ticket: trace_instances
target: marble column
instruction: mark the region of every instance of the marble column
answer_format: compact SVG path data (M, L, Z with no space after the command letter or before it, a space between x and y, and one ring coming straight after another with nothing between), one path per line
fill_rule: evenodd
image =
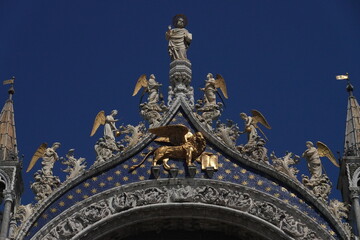
M360 231L360 210L359 197L360 189L358 188L354 189L351 189L351 195L350 193L353 208L355 215L356 225L359 233Z
M1 225L0 240L6 240L8 235L9 226L11 214L12 205L13 201L13 194L9 191L5 190L3 193L4 197L4 206L2 223Z

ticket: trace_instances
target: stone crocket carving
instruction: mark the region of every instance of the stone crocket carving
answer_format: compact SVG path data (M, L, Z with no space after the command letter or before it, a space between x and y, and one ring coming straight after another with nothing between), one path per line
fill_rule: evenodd
M336 199L331 199L329 205L329 209L337 219L342 220L342 218L343 218L347 219L348 217L349 210L349 206L343 202L340 201Z
M163 161L163 165L166 170L170 170L170 166L166 163L171 159L176 159L185 160L187 166L191 166L193 164L192 161L196 159L204 152L206 145L206 141L204 137L201 132L197 132L193 135L190 131L186 126L180 124L176 125L172 125L149 129L150 132L160 137L154 141L169 143L173 144L173 146L162 146L155 149L147 154L144 158L142 162L137 165L132 166L130 170L133 170L141 165L150 155L154 155L152 166L157 166L157 162L161 160Z
M284 173L290 177L295 180L297 180L296 174L300 171L296 169L296 168L291 165L293 165L297 164L299 162L300 158L298 155L293 156L293 153L290 152L286 153L284 157L280 158L276 157L275 153L273 151L270 155L273 164L271 165L278 171Z
M81 158L81 157L77 159L74 157L74 153L75 149L70 149L66 155L66 160L63 159L62 164L67 165L67 167L63 172L69 173L66 178L67 180L72 179L78 176L84 172L86 167L86 163L84 163L85 159L86 158Z

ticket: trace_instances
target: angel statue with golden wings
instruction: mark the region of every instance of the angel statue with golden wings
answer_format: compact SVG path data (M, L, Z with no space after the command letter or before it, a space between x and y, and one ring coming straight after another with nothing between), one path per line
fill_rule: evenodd
M56 188L61 184L60 179L56 176L53 175L53 167L55 163L59 158L56 150L60 147L60 143L56 142L51 146L53 147L48 147L47 143L44 143L39 146L32 158L26 172L29 172L34 166L38 160L38 159L42 158L42 169L37 171L34 175L35 182L31 184L31 188L35 194L35 198L39 201L41 201L48 197L53 191Z
M159 89L162 85L155 80L154 74L151 74L149 79L147 81L147 76L144 74L139 77L137 82L132 96L137 95L141 88L145 88L140 99L140 113L145 120L149 121L149 125L152 126L157 125L162 119L161 113L166 112L167 108L164 103L163 98L159 91ZM148 93L148 97L146 102L141 103L144 93Z
M240 113L240 117L245 121L245 128L243 132L240 133L247 133L248 135L248 143L245 145L254 145L258 142L259 138L259 133L258 135L257 129L262 133L266 140L267 140L267 138L264 133L261 129L257 124L258 123L262 124L264 126L269 129L271 129L271 127L268 123L265 118L260 112L256 110L251 110L252 116L249 116L245 113Z
M149 95L148 96L148 104L157 104L159 100L159 87L163 86L155 80L155 75L153 74L151 74L149 80L147 80L147 78L145 74L144 74L140 76L137 82L132 96L135 96L139 92L141 88L145 88L143 95L146 91Z
M317 179L321 177L322 175L322 164L320 158L321 157L327 157L335 166L339 167L339 164L338 164L336 159L330 149L323 143L319 141L317 143L317 148L315 148L313 143L311 141L307 141L306 144L307 149L305 151L302 155L307 161L308 168L310 173L311 173L311 177L310 180L313 179Z
M310 189L315 197L323 201L327 201L329 195L331 190L332 185L327 175L323 173L323 166L320 157L327 157L335 166L340 167L336 159L330 149L323 143L319 141L317 143L317 148L315 148L313 143L307 140L306 144L307 148L302 155L307 161L307 165L311 175L310 179L308 176L302 175L302 182L306 187Z
M204 91L204 94L205 106L212 105L216 105L216 95L217 93L221 99L221 96L216 89L220 88L225 98L228 99L228 97L226 85L224 78L219 74L216 75L216 79L214 79L212 74L208 72L207 78L205 81L205 87L200 89L200 90Z
M116 136L120 135L120 131L117 129L115 123L119 120L114 118L117 115L118 111L116 110L112 110L111 114L106 116L104 111L100 111L95 118L92 130L90 136L93 136L96 132L100 125L104 125L104 138L107 140L115 141L115 136Z
M29 172L40 158L42 158L42 170L43 175L48 176L53 176L53 172L52 171L54 163L59 159L58 155L55 151L62 145L58 142L54 142L56 143L53 143L52 147L47 148L47 143L44 143L39 146L31 160L26 172Z

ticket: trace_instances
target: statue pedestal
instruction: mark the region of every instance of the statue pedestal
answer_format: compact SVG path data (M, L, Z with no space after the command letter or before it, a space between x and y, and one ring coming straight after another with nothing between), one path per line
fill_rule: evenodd
M181 96L185 97L188 101L191 107L192 106L194 105L194 92L193 87L190 86L191 82L192 76L191 64L189 60L185 59L176 59L178 60L173 60L170 64L170 71L169 75L170 83L168 95L169 95L170 100L168 104L171 105L172 100L176 98L177 96Z
M160 174L160 166L152 166L151 168L151 172L154 178L157 179L159 178Z
M205 170L208 177L208 178L212 178L214 173L214 167L206 167L206 169Z
M194 178L194 177L196 174L196 166L188 166L188 173L190 178Z
M170 81L173 80L185 80L190 84L192 76L191 63L189 60L185 59L182 60L178 59L177 60L173 60L170 64L170 71L169 75Z
M179 169L176 167L171 167L171 169L169 171L170 178L176 178L178 174Z

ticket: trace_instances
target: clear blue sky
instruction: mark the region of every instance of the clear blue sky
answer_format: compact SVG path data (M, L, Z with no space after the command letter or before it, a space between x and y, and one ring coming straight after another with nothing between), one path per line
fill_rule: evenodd
M270 152L274 150L277 156L283 156L286 150L300 155L305 149L305 141L323 141L335 152L343 150L347 97L345 90L346 82L335 81L335 75L349 72L355 89L355 95L360 97L360 2L356 0L336 1L331 0L277 1L167 1L163 0L149 1L144 0L112 1L36 1L0 0L0 81L16 76L14 103L19 152L24 155L24 169L40 143L59 141L62 145L58 152L63 157L70 148L76 148L75 155L85 157L90 167L96 157L93 147L100 133L90 139L89 135L95 115L102 109L109 113L113 109L119 109L120 123L135 124L142 120L138 112L139 96L131 97L137 78L142 74L154 73L163 86L163 93L167 95L169 61L165 32L173 16L178 13L187 14L189 22L187 28L193 35L193 41L188 52L192 64L193 78L196 100L202 96L198 89L203 86L207 73L221 73L227 82L229 98L226 102L227 107L223 113L222 120L231 119L243 126L239 113L257 109L264 114L273 129L265 131L270 141L266 144ZM24 175L26 191L22 203L32 202L33 197L29 187L33 172ZM338 171L325 157L323 161L335 189ZM7 99L7 87L0 87L1 102ZM308 174L305 159L300 162L301 174ZM55 174L60 175L60 169L66 168L58 162L54 169ZM238 144L246 142L246 135L238 138ZM339 193L331 196L339 198Z

